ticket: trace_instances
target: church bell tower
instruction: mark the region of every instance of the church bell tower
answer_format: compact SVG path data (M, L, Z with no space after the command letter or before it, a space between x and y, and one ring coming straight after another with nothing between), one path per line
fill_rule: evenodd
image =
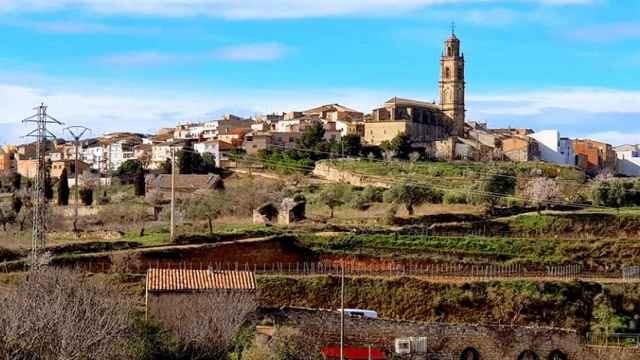
M445 42L445 46L441 61L440 94L440 103L443 113L450 118L452 125L452 135L462 136L464 131L465 113L465 91L464 68L464 54L461 54L460 47L460 42L455 34L455 30L453 27L451 35Z

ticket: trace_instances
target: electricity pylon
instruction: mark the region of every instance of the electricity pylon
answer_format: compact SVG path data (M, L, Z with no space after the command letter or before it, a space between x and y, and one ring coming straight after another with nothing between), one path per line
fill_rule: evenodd
M79 233L78 226L78 217L79 195L79 161L78 157L79 151L79 144L81 137L88 131L92 131L88 128L83 126L71 126L64 129L66 131L74 138L75 144L75 163L74 167L75 179L75 192L74 190L75 198L74 215L73 230L77 237Z
M32 189L33 224L31 258L32 256L32 268L36 268L42 265L46 265L46 259L43 255L46 247L47 239L48 206L45 194L45 185L47 173L46 163L47 143L47 139L56 137L47 128L47 124L53 124L62 125L61 122L47 114L47 106L42 103L34 109L37 113L23 120L22 123L36 123L36 128L25 136L30 137L36 137L36 143L37 169Z

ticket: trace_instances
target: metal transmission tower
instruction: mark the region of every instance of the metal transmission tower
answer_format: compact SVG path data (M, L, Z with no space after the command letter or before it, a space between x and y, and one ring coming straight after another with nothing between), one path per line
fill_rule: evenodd
M61 122L47 114L47 107L42 103L34 109L37 113L23 120L22 123L36 123L36 128L25 136L30 137L36 137L37 170L32 189L33 224L32 241L32 267L37 267L45 263L43 255L47 240L47 219L48 215L47 206L47 200L45 194L45 186L47 170L46 163L47 139L56 137L47 128L47 124L53 124L62 125Z
M73 230L77 237L79 233L78 228L78 208L80 200L79 199L79 161L78 157L79 153L79 144L81 137L88 131L92 130L88 128L83 126L71 126L64 129L66 131L74 138L75 144L75 163L74 167L75 181L75 192L74 190L75 198L74 215Z

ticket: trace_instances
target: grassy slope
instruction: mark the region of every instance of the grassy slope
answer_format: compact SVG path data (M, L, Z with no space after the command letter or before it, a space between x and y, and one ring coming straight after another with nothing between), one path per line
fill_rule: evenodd
M482 237L448 237L401 235L350 235L318 236L304 236L300 239L307 246L321 253L345 254L356 255L360 254L378 257L389 257L395 260L407 259L420 260L437 260L439 255L449 255L447 262L451 262L453 255L456 262L471 263L484 263L488 261L502 263L517 263L536 268L542 268L546 265L555 264L581 264L589 269L596 270L617 269L624 265L640 265L640 243L632 239L599 239L571 240L524 238Z
M589 328L595 303L607 301L618 315L630 317L640 309L639 285L619 285L606 287L590 283L537 283L522 281L456 284L436 284L412 278L380 279L365 278L353 278L346 281L346 307L372 309L378 311L382 317L408 319L423 321L438 321L454 323L510 323L522 325L535 324L583 330ZM270 277L260 277L258 281L262 303L271 306L295 306L332 309L338 308L340 283L339 278L325 277L298 278Z

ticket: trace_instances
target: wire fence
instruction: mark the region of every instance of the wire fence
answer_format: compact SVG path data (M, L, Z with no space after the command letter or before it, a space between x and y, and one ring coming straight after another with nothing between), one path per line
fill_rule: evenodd
M68 268L86 272L99 273L145 273L149 268L224 271L251 271L257 275L272 276L292 276L296 277L317 276L340 276L343 267L345 276L386 277L416 277L444 281L471 281L516 279L566 280L564 281L583 280L640 283L640 266L626 266L616 271L597 271L586 269L581 264L574 264L558 266L548 266L544 269L530 269L519 264L497 265L451 264L405 264L390 262L367 262L334 260L336 261L307 262L238 263L224 262L182 262L170 261L113 263L106 261L69 264L55 264L51 266ZM7 273L30 271L29 263L10 264L0 264L0 272Z

